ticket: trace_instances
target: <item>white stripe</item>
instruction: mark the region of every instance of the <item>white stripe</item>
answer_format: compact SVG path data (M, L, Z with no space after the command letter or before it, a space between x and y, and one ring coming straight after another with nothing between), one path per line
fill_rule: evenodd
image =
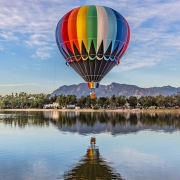
M97 52L99 49L100 45L103 39L104 49L104 51L106 47L106 43L108 34L108 18L105 8L101 6L96 6L97 12L97 27L98 31L97 38Z

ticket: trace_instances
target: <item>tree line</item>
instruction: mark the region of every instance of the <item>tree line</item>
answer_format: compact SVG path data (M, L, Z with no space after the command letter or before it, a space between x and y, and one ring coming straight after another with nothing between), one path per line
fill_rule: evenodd
M51 97L50 94L42 94L44 93L36 94L28 94L24 92L20 92L22 93L13 93L10 95L0 96L0 107L1 109L5 109L12 108L10 109L19 108L43 108L45 104L59 103L59 108L67 107L67 105L75 105L80 107L81 108L92 108L96 109L101 108L107 109L106 108L144 108L155 107L164 108L162 107L170 108L174 107L178 108L180 105L180 93L175 94L168 96L159 95L155 96L143 96L139 98L135 96L126 97L121 95L119 96L112 95L109 99L109 97L101 97L93 99L90 98L90 96L82 96L78 98L74 95L60 95Z
M28 108L44 108L42 107L46 104L52 103L53 101L49 94L42 94L44 93L36 94L28 94L24 92L20 92L22 93L12 93L11 95L7 95L3 96L0 95L0 108L3 109L14 109L21 108L19 109Z

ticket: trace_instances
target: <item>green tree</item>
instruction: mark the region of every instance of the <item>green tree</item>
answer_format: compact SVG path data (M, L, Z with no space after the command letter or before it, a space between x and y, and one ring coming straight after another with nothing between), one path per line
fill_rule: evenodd
M166 102L165 104L165 97L161 95L157 95L159 96L156 96L156 104L160 107L161 107L165 106Z
M156 98L152 96L141 96L143 97L139 98L138 102L145 108L152 106L156 106Z
M86 97L85 96L81 96L77 101L77 105L81 107L82 108L84 108L86 103Z
M105 108L109 107L110 103L110 101L108 97L104 103L104 108Z
M58 95L56 99L56 102L59 103L60 107L64 107L67 106L67 102L66 98L68 98L66 96L61 94L62 95Z
M112 95L110 99L110 104L112 108L116 108L117 103L117 99L115 95Z
M73 105L77 103L77 99L75 95L67 95L66 100L66 105L68 105L73 104Z
M138 101L136 96L130 96L128 100L129 103L131 107L135 108L137 105L137 103Z
M125 105L126 101L126 97L121 95L122 96L117 97L117 101L119 106L121 107Z
M101 97L98 99L97 100L98 107L99 105L101 108L105 108L105 103L108 98L109 97Z

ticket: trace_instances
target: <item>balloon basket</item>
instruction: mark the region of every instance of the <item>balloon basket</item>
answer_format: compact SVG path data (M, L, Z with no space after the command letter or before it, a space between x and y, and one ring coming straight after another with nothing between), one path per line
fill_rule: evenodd
M91 99L95 99L96 95L95 97L95 93L90 93L90 95Z

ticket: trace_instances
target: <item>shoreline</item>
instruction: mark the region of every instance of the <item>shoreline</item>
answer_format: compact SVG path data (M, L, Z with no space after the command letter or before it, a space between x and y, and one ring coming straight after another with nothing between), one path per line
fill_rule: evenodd
M107 110L103 109L94 110L92 109L0 109L0 112L9 112L7 111L11 112L14 111L19 112L17 111L21 112L19 111L27 112L25 111L33 112L37 112L37 111L41 112L45 111L46 112L50 111L53 112L51 111L58 112L112 112L121 113L125 112L126 114L126 112L133 113L179 113L180 115L180 109L127 109L123 110L123 109L110 110L106 109Z

